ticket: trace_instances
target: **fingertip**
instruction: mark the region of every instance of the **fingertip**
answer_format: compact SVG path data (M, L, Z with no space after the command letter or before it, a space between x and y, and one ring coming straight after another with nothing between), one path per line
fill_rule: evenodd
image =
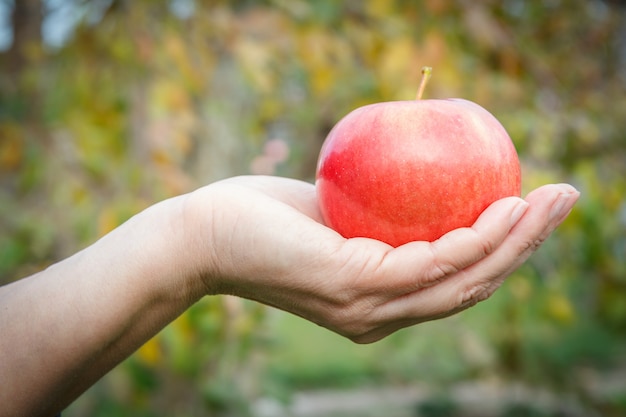
M575 187L569 184L565 183L560 183L556 184L547 184L539 187L529 192L524 200L535 200L533 199L544 200L550 198L550 196L567 195L577 199L579 197L580 193Z
M573 185L566 183L562 183L560 184L556 184L558 185L566 192L572 194L580 194L579 190L576 189Z
M559 194L552 206L549 213L549 217L550 221L555 222L559 224L568 216L577 200L579 196L579 193L575 193Z
M473 229L482 228L484 224L491 225L495 223L500 223L502 227L506 227L506 220L509 220L508 225L510 229L521 219L529 207L529 203L521 198L517 197L505 197L491 204L481 215L475 223Z
M524 200L520 199L519 200L514 207L511 213L510 222L510 227L512 227L519 222L519 221L529 208L530 204Z
M580 196L580 192L570 184L562 183L560 184L548 184L540 187L530 192L525 199L532 207L543 207L543 210L548 210L543 215L553 224L558 224L567 216Z

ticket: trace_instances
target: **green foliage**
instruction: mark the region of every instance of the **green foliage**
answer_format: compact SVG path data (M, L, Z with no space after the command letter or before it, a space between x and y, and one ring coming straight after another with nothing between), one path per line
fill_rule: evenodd
M450 398L444 397L440 398L435 398L429 399L420 403L417 408L418 416L423 417L452 417L461 416L458 405L453 402Z
M557 416L560 414L554 414L546 412L531 405L527 404L511 404L503 411L502 417L548 417Z
M298 389L381 383L427 382L441 387L459 380L498 375L573 392L584 390L588 368L600 372L625 365L626 335L626 95L624 38L625 10L601 1L552 2L509 0L501 2L427 1L268 1L196 2L190 17L178 18L167 1L112 1L100 18L80 23L67 43L57 50L47 50L38 38L19 40L23 49L6 51L0 59L0 283L6 283L36 271L92 242L152 202L230 175L266 172L313 180L318 149L333 123L355 107L377 101L414 98L423 64L435 68L425 98L466 97L491 110L509 131L522 159L525 191L548 182L571 182L582 191L581 199L568 220L491 300L456 318L408 329L373 346L356 346L328 332L279 315L267 314L265 307L227 297L212 297L195 305L80 399L67 415L244 415L251 399L267 394L285 398ZM619 395L605 406L611 411L624 408ZM98 8L97 1L79 7Z

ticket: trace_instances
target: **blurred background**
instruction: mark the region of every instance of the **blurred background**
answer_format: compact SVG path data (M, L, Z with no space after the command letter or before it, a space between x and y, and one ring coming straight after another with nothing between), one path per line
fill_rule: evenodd
M424 64L435 68L425 98L464 97L490 110L508 130L522 158L524 193L547 182L572 182L583 194L569 219L519 271L488 301L461 315L401 331L378 343L361 347L300 319L254 303L230 297L209 297L194 306L98 383L65 412L64 416L288 416L626 416L626 7L623 2L594 0L426 0L422 1L226 0L0 0L0 283L7 283L36 271L79 250L152 203L228 176L243 174L275 174L313 181L317 154L329 128L350 110L371 102L414 99Z

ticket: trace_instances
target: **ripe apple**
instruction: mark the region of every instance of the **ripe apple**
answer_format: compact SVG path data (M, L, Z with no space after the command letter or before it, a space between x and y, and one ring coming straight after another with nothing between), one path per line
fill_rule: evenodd
M339 121L328 135L321 149L317 166L316 187L321 211L326 223L346 238L365 237L377 239L395 247L415 240L433 241L453 229L471 226L482 212L494 201L509 196L519 196L521 191L521 170L516 150L507 132L494 116L477 104L463 99L420 99L427 76L423 78L417 100L376 103L356 109Z

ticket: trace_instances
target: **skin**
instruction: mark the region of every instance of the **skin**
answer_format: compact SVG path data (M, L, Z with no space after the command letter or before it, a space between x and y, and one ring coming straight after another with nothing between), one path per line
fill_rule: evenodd
M435 242L413 242L397 248L366 238L345 239L322 223L313 185L291 179L259 176L233 178L212 184L194 192L157 203L80 252L36 274L0 288L0 416L51 416L60 411L91 385L204 295L231 294L252 299L299 315L359 343L372 343L402 328L455 314L487 298L502 284L503 280L532 254L568 214L580 194L569 185L547 185L532 192L524 200L512 197L497 201L486 210L472 227L454 230Z

